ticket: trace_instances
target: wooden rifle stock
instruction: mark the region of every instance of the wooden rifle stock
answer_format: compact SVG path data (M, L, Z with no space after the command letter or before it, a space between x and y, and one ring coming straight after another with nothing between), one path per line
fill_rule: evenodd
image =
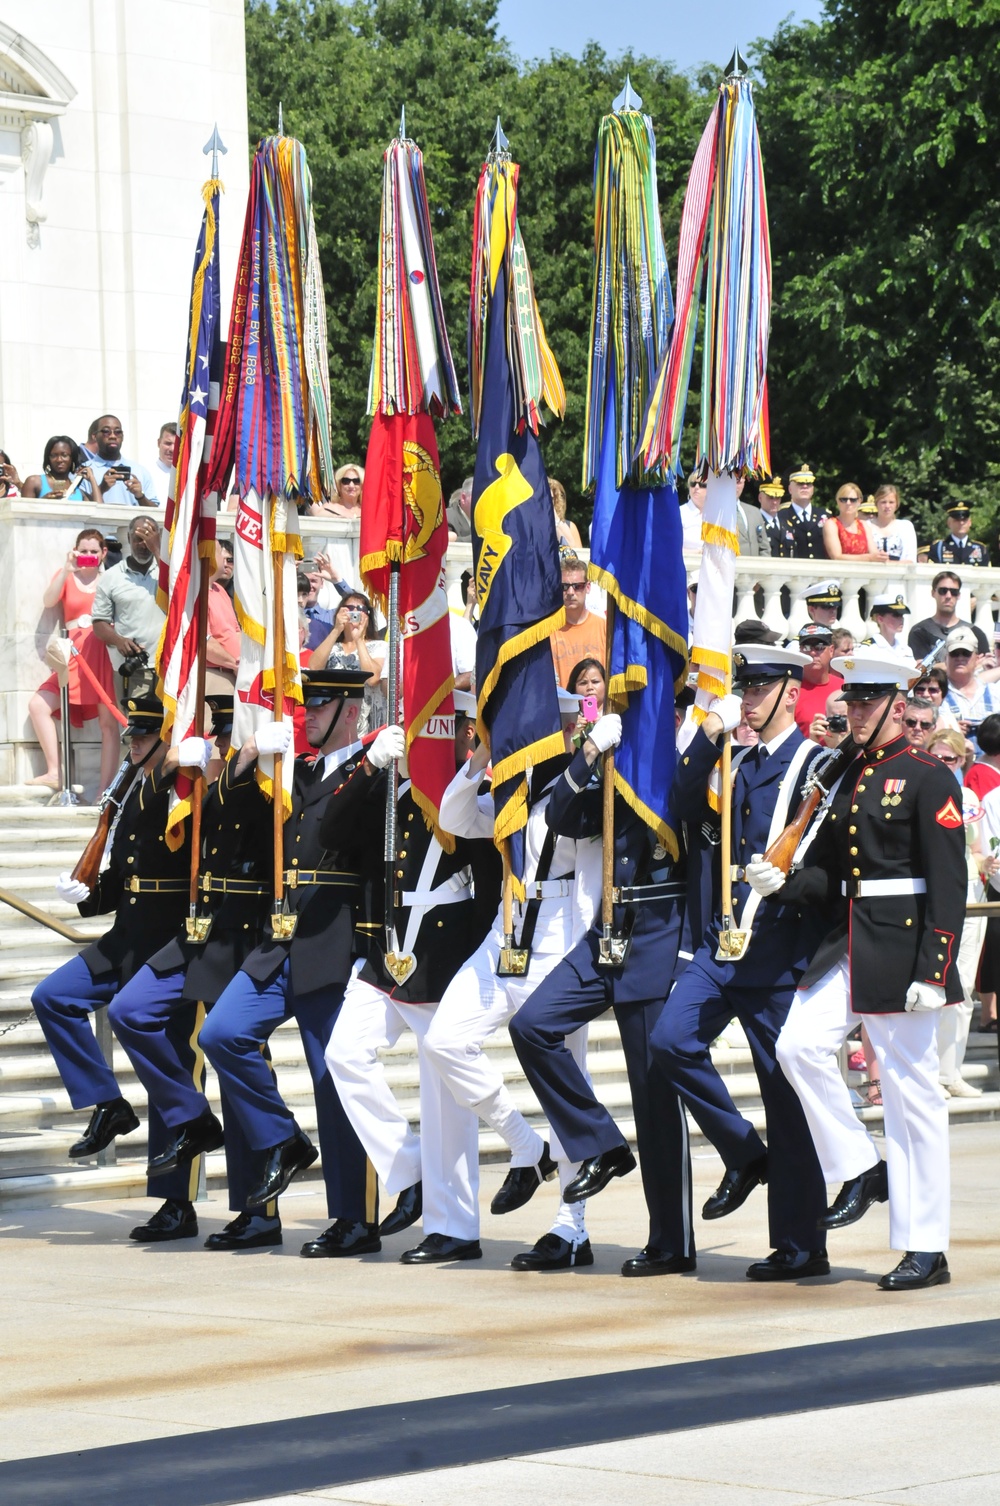
M789 823L769 847L764 855L765 859L787 875L790 871L795 853L822 801L826 799L833 784L841 775L859 750L850 737L832 752L828 759L821 761L810 778L793 820Z
M96 829L72 872L72 879L85 884L92 892L96 886L111 826L116 812L123 802L134 779L139 774L141 766L132 762L131 758L127 758L120 768L113 783L103 795Z

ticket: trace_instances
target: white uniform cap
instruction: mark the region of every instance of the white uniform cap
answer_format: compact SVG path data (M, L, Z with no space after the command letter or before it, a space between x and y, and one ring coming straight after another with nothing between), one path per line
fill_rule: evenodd
M877 609L891 609L903 613L911 612L900 592L879 594L873 597L869 611L869 616L873 615Z
M792 648L763 643L745 643L738 645L733 654L734 682L741 685L762 684L787 676L801 682L803 668L812 662L809 656Z
M474 718L477 714L477 703L476 698L471 692L460 690L454 690L453 695L455 711L463 713Z
M808 601L812 600L822 603L827 601L831 604L836 604L841 598L840 582L835 579L827 579L810 584L804 587L799 594L799 599Z
M844 691L853 686L907 690L911 682L918 678L920 671L911 655L874 645L859 645L848 655L834 658L831 665L832 670L844 678Z
M561 716L577 715L580 710L581 696L558 685L557 691Z

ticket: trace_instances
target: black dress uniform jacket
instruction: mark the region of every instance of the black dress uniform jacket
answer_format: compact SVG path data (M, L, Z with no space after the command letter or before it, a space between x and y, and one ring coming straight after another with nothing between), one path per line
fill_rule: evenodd
M107 868L101 873L92 894L78 905L80 916L88 917L116 910L115 922L106 934L90 944L81 954L94 980L99 981L117 973L122 986L178 931L188 911L187 882L190 870L190 837L187 829L181 847L173 853L166 844L165 831L170 792L176 776L155 770L145 777L138 775L128 791L114 834ZM157 892L143 888L134 893L130 887L133 879L144 884L156 880L178 884L173 892Z
M762 511L762 523L770 545L770 554L772 558L792 558L795 553L795 534L781 510L775 515L770 515Z
M791 534L793 540L791 553L795 558L826 559L827 555L822 534L822 524L831 515L822 509L812 506L809 521L801 517L792 506L788 505L779 510L777 517Z
M989 566L991 561L989 548L981 542L968 537L958 540L950 536L934 541L930 546L928 553L928 561L932 563L972 566Z
M324 779L325 758L311 762L304 758L296 759L291 815L284 825L284 861L286 871L321 871L338 875L336 884L314 884L306 880L293 886L286 879L285 898L289 910L299 917L292 940L275 940L270 935L244 962L241 970L260 983L270 983L289 958L292 992L300 996L329 985L345 984L350 974L353 957L353 933L360 906L362 862L374 843L380 849L382 834L377 809L370 803L359 802L353 821L324 820L331 797L350 779L366 777L360 771L363 756L360 750Z
M966 902L967 883L961 787L943 764L899 738L867 755L863 751L846 771L825 820L808 851L805 868L791 875L777 897L784 903L807 903L821 907L828 931L800 984L804 988L816 982L847 953L850 963L852 1007L856 1013L903 1012L906 992L913 981L944 987L949 1004L963 997L957 962ZM927 893L852 898L859 881L924 879Z
M206 943L189 942L184 927L148 964L159 975L186 968L182 998L213 1004L263 937L272 906L273 878L273 811L257 782L253 763L237 777L235 753L206 793L202 809L202 849L199 876L202 883L206 878L231 879L260 886L261 896L200 890L199 914L211 916L212 926Z
M462 874L475 885L475 896L430 911L423 917L411 951L417 965L402 985L397 985L385 966L385 866L383 841L371 843L364 855L363 916L357 950L367 958L359 977L403 1003L438 1003L455 974L487 935L496 911L502 864L493 842L456 838L453 854L441 850L433 876L426 888L433 889ZM427 853L434 839L407 781L398 796L395 889L398 894L417 891ZM325 819L331 824L356 822L355 807L371 805L378 820L380 838L384 833L385 807L390 785L386 770L349 781L330 801ZM394 919L398 948L402 952L411 910L404 905L396 907ZM360 824L370 828L372 815L364 814Z
M631 936L631 949L622 968L608 970L616 1005L664 998L674 974L682 932L684 894L632 905L615 905L615 928ZM614 809L614 885L618 887L668 882L685 883L684 869L655 847L655 835L617 792ZM552 788L546 810L547 824L558 834L580 841L600 838L603 828L603 786L580 750ZM599 928L590 928L586 940L593 953L599 946Z

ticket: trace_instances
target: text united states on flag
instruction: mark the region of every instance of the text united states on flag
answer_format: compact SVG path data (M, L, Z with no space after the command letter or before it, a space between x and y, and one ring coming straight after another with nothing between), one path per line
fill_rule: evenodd
M157 656L158 690L165 706L164 739L169 729L171 747L189 735L202 735L203 728L195 727L199 597L203 570L214 573L217 493L205 490L219 396L221 368L218 224L220 183L213 178L203 188L205 207L194 263L187 356L173 474L164 522L165 541L161 553L157 598L166 615ZM191 810L192 781L182 771L172 791L166 831L167 845L175 851L183 840L182 823Z

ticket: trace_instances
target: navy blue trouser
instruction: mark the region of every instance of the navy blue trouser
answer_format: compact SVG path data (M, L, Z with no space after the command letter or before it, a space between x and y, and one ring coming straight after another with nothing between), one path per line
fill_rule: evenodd
M751 1123L740 1114L711 1059L710 1046L732 1018L738 1019L748 1038L765 1112L767 1132L769 1237L774 1250L807 1251L823 1248L825 1241L816 1224L826 1210L826 1193L820 1166L799 1100L776 1061L775 1044L795 993L794 985L750 987L733 980L740 963L720 963L714 957L714 944L701 947L672 991L652 1033L650 1045L697 1123L730 1169L742 1168L763 1154L766 1148Z
M197 1053L200 1070L193 1075L178 1049L176 1034L171 1027L176 1019L185 1017L193 1006L182 998L186 969L182 967L159 975L147 964L116 994L109 1007L109 1017L116 1035L132 1061L136 1074L147 1090L150 1105L154 1104L172 1133L210 1109L204 1093L204 1071L201 1050ZM229 1207L237 1213L247 1210L246 1199L259 1178L258 1161L247 1142L238 1117L222 1092Z
M269 1065L260 1049L279 1025L292 1017L296 1018L313 1083L317 1112L318 1135L330 1217L370 1223L377 1223L377 1176L341 1104L323 1057L344 997L344 984L336 984L296 997L290 989L288 960L270 983L259 983L241 971L236 974L208 1015L199 1037L203 1051L219 1075L220 1083L253 1151L262 1152L280 1143L293 1133L296 1121L279 1094Z
M626 1143L608 1110L601 1104L565 1044L566 1037L613 1006L624 1048L635 1121L643 1189L650 1216L648 1246L672 1254L694 1257L690 1156L685 1110L662 1067L650 1054L650 1035L664 1007L662 999L615 1004L612 980L598 965L585 937L540 985L510 1021L509 1029L518 1058L569 1160L584 1160Z
M32 996L32 1003L74 1109L84 1108L123 1096L112 1070L106 1063L90 1023L90 1015L97 1009L109 1006L119 988L117 975L96 981L81 956L76 956L37 985ZM192 1003L176 1013L168 1027L170 1046L189 1081L204 1087L204 1064L194 1045L198 1024L198 1007ZM147 1180L147 1195L164 1199L191 1200L197 1191L199 1165L197 1161L172 1173ZM149 1154L151 1158L164 1150L174 1137L152 1099L148 1104Z

